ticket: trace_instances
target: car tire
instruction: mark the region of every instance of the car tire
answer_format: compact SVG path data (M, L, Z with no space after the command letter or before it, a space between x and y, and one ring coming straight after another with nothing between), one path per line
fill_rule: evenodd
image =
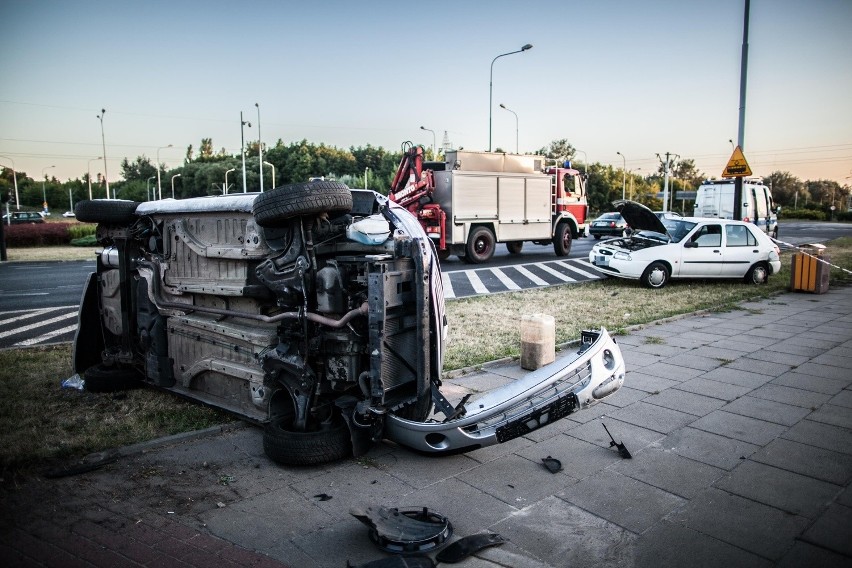
M663 288L670 278L670 273L668 268L663 262L653 262L646 268L641 277L641 281L642 285L648 288L656 289Z
M572 242L572 234L570 226L567 222L561 222L557 225L553 240L553 245L556 256L566 256L570 253Z
M593 235L594 239L596 240L600 240L601 236L602 235Z
M767 264L760 262L752 266L748 271L745 277L745 281L756 285L767 284L769 277L769 270Z
M315 431L303 432L292 431L287 428L291 423L291 417L279 417L274 419L265 427L263 435L263 447L266 454L272 461L284 465L315 465L340 460L350 456L352 450L350 434L348 429L342 419L334 419L329 427Z
M119 200L98 199L79 201L74 208L76 219L82 222L97 223L101 223L113 225L128 225L133 222L136 218L135 212L139 202L127 200Z
M523 246L523 241L514 241L512 242L507 242L506 245L507 249L510 254L520 254L522 250Z
M109 366L100 364L89 368L83 373L84 383L84 387L86 391L94 393L105 393L122 391L131 389L140 386L140 380L141 376L134 368L119 366Z
M778 227L776 226L773 231L772 234L772 238L777 240L778 238Z
M466 247L466 253L465 257L468 263L479 264L487 261L491 259L495 251L496 242L493 232L487 227L480 226L473 229L470 233Z
M344 184L333 181L317 181L311 182L283 185L257 196L253 204L252 211L257 223L264 227L273 227L280 226L286 221L299 216L318 215L324 213L334 216L352 211L353 201L350 189Z

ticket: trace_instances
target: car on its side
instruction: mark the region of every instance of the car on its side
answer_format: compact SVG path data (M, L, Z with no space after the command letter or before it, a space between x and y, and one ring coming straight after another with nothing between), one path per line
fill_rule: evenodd
M30 224L43 223L45 222L43 217L39 212L17 211L11 213L11 224ZM4 214L3 219L3 223L8 223L8 217Z
M612 203L635 231L630 237L609 240L595 244L589 254L589 262L604 274L627 279L637 279L648 288L662 288L672 278L739 278L755 284L764 284L771 275L781 271L780 250L768 236L751 223L733 220L683 217L667 217L660 219L647 207L631 201L622 200Z
M626 236L629 230L629 226L620 213L616 212L609 212L601 215L592 222L589 228L589 234L598 240L602 237L607 236L615 237Z

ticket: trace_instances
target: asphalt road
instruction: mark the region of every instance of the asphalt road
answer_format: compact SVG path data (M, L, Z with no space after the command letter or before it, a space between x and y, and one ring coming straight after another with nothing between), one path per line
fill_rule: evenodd
M77 309L87 275L95 269L95 260L56 262L14 262L0 263L0 348L45 344L72 339L76 326ZM519 255L509 254L504 245L499 245L494 257L487 263L472 266L453 256L442 264L446 298L453 298L585 281L603 277L584 261L595 240L590 237L574 240L570 256L561 258L555 257L552 246L526 244ZM821 242L844 236L852 236L852 223L796 222L781 224L779 241L796 245L812 242Z

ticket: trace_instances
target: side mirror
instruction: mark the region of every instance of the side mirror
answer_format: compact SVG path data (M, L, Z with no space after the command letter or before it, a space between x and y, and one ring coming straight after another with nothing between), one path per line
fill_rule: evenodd
M697 242L689 240L691 241L687 241L684 245L684 248L696 248L698 247Z

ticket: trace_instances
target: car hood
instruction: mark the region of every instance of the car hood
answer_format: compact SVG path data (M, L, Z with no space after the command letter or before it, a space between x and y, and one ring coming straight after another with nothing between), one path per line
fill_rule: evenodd
M612 203L615 210L621 214L632 229L636 231L653 231L664 235L668 235L667 229L653 211L641 204L630 200L617 200Z

